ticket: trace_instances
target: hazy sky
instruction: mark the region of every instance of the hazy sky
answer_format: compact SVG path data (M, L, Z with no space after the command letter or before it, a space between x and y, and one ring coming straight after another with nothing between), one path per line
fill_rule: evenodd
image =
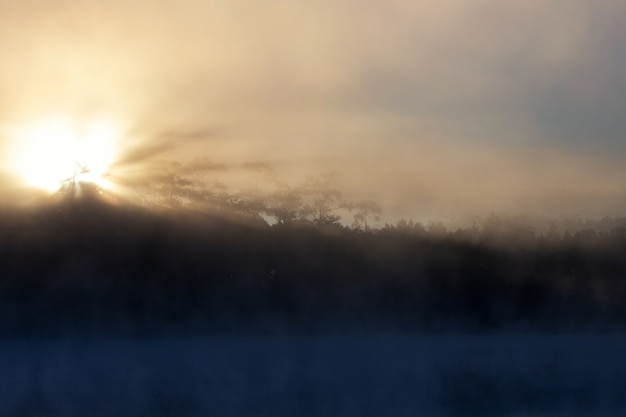
M461 216L495 211L569 213L593 216L626 215L626 4L623 0L388 0L321 0L306 2L290 0L19 0L0 0L0 119L4 165L11 156L7 126L61 112L77 118L107 117L119 120L133 136L145 141L166 140L178 145L176 158L201 154L221 163L239 164L255 160L270 162L287 179L303 178L306 174L335 169L350 195L380 199L386 212L418 218Z

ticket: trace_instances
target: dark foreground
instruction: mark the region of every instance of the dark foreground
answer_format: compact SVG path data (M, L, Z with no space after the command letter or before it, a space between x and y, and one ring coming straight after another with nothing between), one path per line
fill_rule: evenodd
M14 417L305 416L626 416L626 336L610 336L626 329L626 235L625 218L613 221L603 229L541 236L517 227L428 232L407 226L374 230L349 229L338 224L291 223L271 226L258 218L207 215L189 211L155 212L139 208L104 204L96 200L69 200L26 210L0 210L0 416Z
M178 337L150 339L107 339L5 340L0 349L0 416L13 416L152 416L493 416L621 416L626 414L626 363L623 359L626 343L625 336L539 336L527 335L473 336L443 336L345 335L340 336L272 337Z
M261 332L268 334L309 334L333 332L388 332L417 333L437 331L490 332L514 329L519 332L613 331L626 328L626 226L605 227L603 231L586 230L572 235L537 235L523 228L510 226L494 233L490 227L445 233L420 231L407 226L366 231L330 224L295 223L271 226L257 218L208 215L185 210L160 212L131 206L113 205L87 199L64 201L23 210L0 210L0 337L16 338L51 335L86 335L146 336L188 329L194 334ZM609 225L626 224L626 219L616 219Z

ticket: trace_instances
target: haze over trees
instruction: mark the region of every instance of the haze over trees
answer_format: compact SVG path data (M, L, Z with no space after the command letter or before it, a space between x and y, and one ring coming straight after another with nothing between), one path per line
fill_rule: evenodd
M320 226L338 225L343 220L352 217L351 225L358 229L369 229L373 220L381 218L382 210L376 202L370 200L346 201L338 185L337 172L323 172L315 176L309 176L300 184L290 185L278 178L270 166L259 161L242 164L243 169L252 174L251 179L252 187L232 191L222 182L216 179L219 174L229 170L225 165L214 163L207 159L198 158L186 164L175 162L162 162L151 168L150 172L132 181L129 186L141 195L140 205L151 207L188 208L207 213L240 216L252 220L265 221L284 225L297 222L311 223ZM246 178L250 180L250 174Z
M203 159L188 164L170 163L146 177L126 182L134 199L116 200L94 187L83 183L78 191L62 191L47 202L28 208L3 208L0 218L0 334L79 332L147 333L167 331L218 332L248 331L255 332L385 331L451 331L617 329L625 325L626 218L606 218L594 221L573 217L538 219L493 214L462 228L436 221L423 224L409 219L380 225L381 208L373 201L349 201L344 198L334 173L322 173L294 186L280 181L266 165L248 165L255 178L248 191L232 191L216 177L228 168Z

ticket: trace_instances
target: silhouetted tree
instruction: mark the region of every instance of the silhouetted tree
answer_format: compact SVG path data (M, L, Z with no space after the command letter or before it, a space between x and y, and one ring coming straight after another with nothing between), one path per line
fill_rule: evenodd
M431 221L429 224L428 228L428 232L433 235L440 236L444 236L447 232L447 227L440 221Z
M375 221L379 221L382 214L382 209L375 201L369 200L365 200L354 203L348 205L349 209L354 212L354 220L352 226L354 229L367 231L371 229L367 219L373 218Z
M559 233L557 228L554 222L551 222L549 228L549 229L546 235L547 240L551 242L556 242L560 240L561 238L561 234Z
M347 204L342 199L342 193L337 187L336 173L332 172L325 172L316 177L308 177L302 188L302 192L310 200L302 207L302 214L306 217L310 217L313 223L317 225L326 225L337 224L342 217L335 212L340 209L346 208Z
M409 231L409 226L407 221L403 218L402 218L396 223L395 228L396 230L405 232Z
M285 224L292 223L300 217L303 207L303 201L302 196L298 190L287 187L270 193L267 197L267 204L265 209L267 214L275 219L278 224Z
M234 213L239 214L247 218L262 221L262 215L266 210L265 201L261 198L253 194L240 193L229 196L230 207Z

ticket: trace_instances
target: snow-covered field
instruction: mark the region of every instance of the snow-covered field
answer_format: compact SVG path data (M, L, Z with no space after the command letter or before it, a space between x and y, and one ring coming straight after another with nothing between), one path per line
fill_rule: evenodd
M79 416L83 417L166 416L446 416L626 416L626 336L532 336L528 335L472 336L369 336L248 337L187 337L152 339L28 340L0 342L0 416Z

